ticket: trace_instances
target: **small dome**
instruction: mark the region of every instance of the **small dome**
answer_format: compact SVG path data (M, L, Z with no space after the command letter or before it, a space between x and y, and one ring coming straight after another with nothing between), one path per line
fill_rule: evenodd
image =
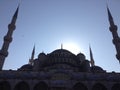
M24 65L20 68L17 70L24 71L28 71L32 70L33 66L29 64L26 64Z
M38 57L39 58L47 55L43 52L39 54Z
M91 72L96 73L102 73L106 71L101 68L102 67L96 66L92 66L91 68Z
M81 60L85 60L86 58L84 54L83 53L79 53L78 55L77 53L77 57Z

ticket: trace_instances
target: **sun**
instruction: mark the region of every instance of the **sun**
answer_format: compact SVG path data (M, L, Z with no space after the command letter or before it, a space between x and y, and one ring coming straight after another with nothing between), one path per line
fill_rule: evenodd
M71 42L67 42L62 44L62 48L68 50L73 53L76 54L78 54L80 52L80 48L78 44Z

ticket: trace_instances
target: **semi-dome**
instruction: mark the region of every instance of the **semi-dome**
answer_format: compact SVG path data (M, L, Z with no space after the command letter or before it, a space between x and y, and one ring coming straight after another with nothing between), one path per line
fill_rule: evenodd
M96 66L92 66L91 68L91 72L96 73L102 73L107 72L101 68L102 67Z
M38 58L45 57L47 55L43 52L39 54L38 57Z
M78 55L77 53L77 57L80 59L78 60L85 60L86 58L84 54L83 53L79 53Z
M17 70L24 71L29 71L33 69L33 66L29 64L26 64L24 65Z

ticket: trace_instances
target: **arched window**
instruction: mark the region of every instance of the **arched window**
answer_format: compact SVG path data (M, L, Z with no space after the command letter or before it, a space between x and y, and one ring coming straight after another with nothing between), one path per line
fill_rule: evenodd
M10 86L9 82L5 81L1 81L3 82L0 82L0 90L11 90L11 86Z
M15 87L14 90L30 90L30 88L28 84L26 82L22 81L23 82L19 82Z
M47 84L43 82L39 82L39 83L35 85L33 90L48 90L48 85Z
M73 86L73 90L88 90L86 86L82 83L78 83Z
M92 88L92 90L107 90L107 88L102 84L99 83L95 84Z
M118 83L117 83L113 85L111 90L120 90L120 84Z

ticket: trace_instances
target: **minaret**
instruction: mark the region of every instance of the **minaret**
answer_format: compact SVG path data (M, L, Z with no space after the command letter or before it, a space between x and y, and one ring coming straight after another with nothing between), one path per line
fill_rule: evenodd
M4 42L0 51L0 70L2 70L5 60L5 59L8 55L8 50L9 46L12 41L12 36L14 29L15 31L16 26L15 25L17 18L18 14L19 6L18 6L15 13L12 18L11 22L8 26L8 31L4 38Z
M33 65L34 58L35 52L35 46L34 46L32 51L31 58L29 60L29 64Z
M107 6L108 17L110 26L109 29L111 31L113 38L113 44L115 45L116 51L117 52L116 57L119 61L120 63L120 39L117 32L117 27L114 23L113 17L112 16L108 7Z
M90 62L91 66L95 66L95 63L93 57L92 51L90 46L89 45L90 55Z

